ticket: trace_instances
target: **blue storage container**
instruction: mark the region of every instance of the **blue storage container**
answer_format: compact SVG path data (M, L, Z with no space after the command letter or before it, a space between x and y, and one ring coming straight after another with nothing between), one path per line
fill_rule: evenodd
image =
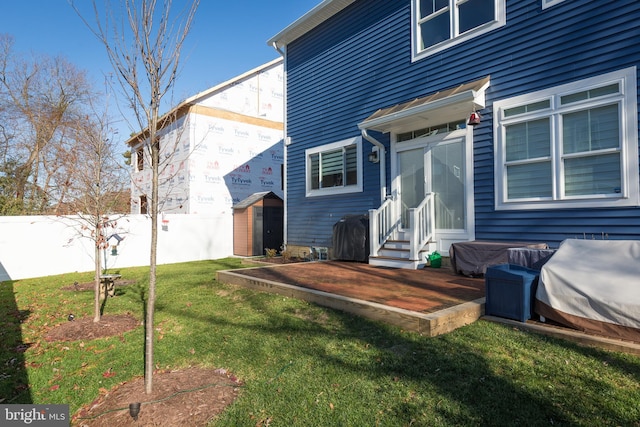
M537 285L539 272L525 267L513 264L501 264L487 268L485 275L485 290L486 294L485 305L485 314L517 320L524 322L531 318Z

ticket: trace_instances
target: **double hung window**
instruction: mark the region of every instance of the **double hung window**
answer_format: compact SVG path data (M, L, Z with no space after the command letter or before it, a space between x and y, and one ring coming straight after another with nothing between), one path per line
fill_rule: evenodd
M632 68L501 101L494 102L496 150L496 209L518 209L564 207L638 206L638 153L636 91L636 68Z
M458 43L504 25L506 21L505 6L505 0L413 0L412 6L413 22L413 59L416 60L447 48Z
M361 149L361 138L357 137L306 150L306 190L307 196L311 196L346 193L362 191L361 172L362 168Z
M555 5L565 0L542 0L542 9L546 9L547 8Z

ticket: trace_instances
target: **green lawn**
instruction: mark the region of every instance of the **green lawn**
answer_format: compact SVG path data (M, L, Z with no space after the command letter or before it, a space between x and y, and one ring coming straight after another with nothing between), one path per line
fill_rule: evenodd
M195 365L227 369L244 383L239 398L212 426L463 426L516 425L539 426L640 426L640 357L592 349L483 320L443 336L431 338L289 298L252 291L216 282L216 270L241 267L237 259L222 260L159 266L158 270L155 361L159 368ZM71 413L117 384L143 374L143 327L114 338L68 342L48 343L42 339L47 329L66 320L70 312L77 317L92 316L92 292L64 291L63 286L91 281L91 272L8 282L0 284L0 403L70 404ZM117 296L107 301L104 314L130 313L142 320L148 268L121 269L122 280L136 280L135 284L118 288ZM102 375L110 369L114 376Z

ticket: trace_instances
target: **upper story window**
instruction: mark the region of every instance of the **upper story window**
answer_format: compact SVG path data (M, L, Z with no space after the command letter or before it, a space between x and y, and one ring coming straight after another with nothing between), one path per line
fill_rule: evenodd
M361 138L357 137L305 150L306 164L306 193L308 197L326 195L358 192L362 192L362 171Z
M631 68L500 101L494 102L496 155L495 159L496 209L523 209L634 206L640 203L638 191L638 138L636 93L636 67Z
M506 24L505 0L412 0L412 51L413 60L417 60L448 48L464 41L502 26Z
M144 147L142 146L136 150L136 167L137 171L142 171L144 168Z
M565 0L542 0L542 9L546 9L547 8L555 5Z

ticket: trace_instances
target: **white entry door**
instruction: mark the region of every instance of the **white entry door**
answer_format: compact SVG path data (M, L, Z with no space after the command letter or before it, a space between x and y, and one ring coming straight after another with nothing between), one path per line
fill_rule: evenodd
M439 250L447 250L451 242L469 240L472 230L469 206L473 199L473 192L468 183L467 174L468 164L465 132L456 132L444 137L433 137L421 138L396 144L396 187L401 215L402 227L407 228L408 209L417 207L428 193L435 193L435 210L436 238L441 244Z

